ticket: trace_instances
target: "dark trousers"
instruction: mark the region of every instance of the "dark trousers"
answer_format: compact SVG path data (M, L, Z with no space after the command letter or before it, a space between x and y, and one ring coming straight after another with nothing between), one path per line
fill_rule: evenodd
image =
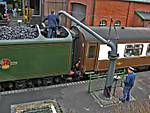
M51 38L56 37L56 27L49 27L48 36L48 38Z
M123 90L123 97L119 99L123 102L131 100L130 99L130 94L132 87L127 87L125 86Z

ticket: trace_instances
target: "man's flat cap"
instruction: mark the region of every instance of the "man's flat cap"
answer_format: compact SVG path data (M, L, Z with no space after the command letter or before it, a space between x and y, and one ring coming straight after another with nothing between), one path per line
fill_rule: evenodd
M132 71L136 71L135 70L133 67L129 66L128 69Z

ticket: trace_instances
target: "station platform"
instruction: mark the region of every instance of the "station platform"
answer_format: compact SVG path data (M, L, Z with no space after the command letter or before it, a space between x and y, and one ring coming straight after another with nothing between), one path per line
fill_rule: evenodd
M61 108L63 113L113 113L114 109L116 109L116 106L126 106L128 103L119 103L118 101L118 97L122 95L122 87L117 87L116 90L115 97L116 101L115 103L111 103L112 100L109 101L101 102L104 101L100 96L101 93L102 95L102 89L101 91L89 93L88 91L88 87L89 81L79 81L81 82L70 83L44 87L27 89L21 90L12 91L0 93L0 113L11 113L11 106L15 105L40 101L47 100L54 100L59 104ZM128 102L130 103L138 101L139 102L147 101L150 102L150 76L150 71L145 72L137 73L136 83L135 86L132 91L132 96L133 98L131 102ZM95 99L94 94L98 98L100 98L98 102L97 100L99 99ZM105 103L106 102L106 105L102 105Z

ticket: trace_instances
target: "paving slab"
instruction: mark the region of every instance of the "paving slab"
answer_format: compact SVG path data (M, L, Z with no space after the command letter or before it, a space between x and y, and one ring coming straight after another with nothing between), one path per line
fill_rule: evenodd
M93 98L97 101L101 108L102 107L109 107L120 103L119 98L122 97L123 93L122 95L123 89L122 87L118 87L117 86L116 91L114 96L111 92L111 97L110 98L106 98L103 93L104 91L105 90L95 91L91 93L91 94ZM135 99L131 94L131 98L130 101L135 101Z

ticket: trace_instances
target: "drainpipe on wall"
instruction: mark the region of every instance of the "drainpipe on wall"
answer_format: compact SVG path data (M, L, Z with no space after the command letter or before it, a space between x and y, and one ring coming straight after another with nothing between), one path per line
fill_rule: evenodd
M142 28L143 27L145 27L144 24L145 22L142 18L143 24Z
M41 0L41 23L44 17L44 4L45 0Z
M126 22L126 26L128 26L128 21L130 9L131 2L129 2L128 10L127 15Z
M22 5L22 15L24 11L24 0L22 0L21 7Z
M96 4L96 0L94 0L93 8L92 19L92 26L94 26L94 22L95 10Z

